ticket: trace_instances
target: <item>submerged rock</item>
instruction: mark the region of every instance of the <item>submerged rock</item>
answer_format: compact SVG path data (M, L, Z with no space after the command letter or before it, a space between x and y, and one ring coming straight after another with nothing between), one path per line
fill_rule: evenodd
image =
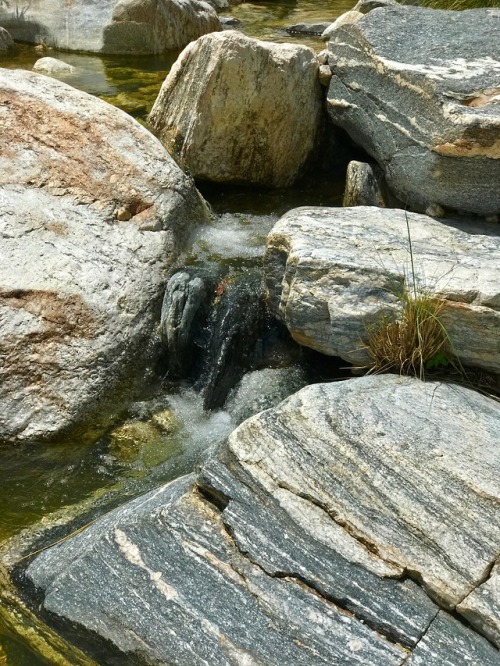
M28 72L3 70L0 76L0 101L3 109L0 139L5 148L0 159L0 232L2 247L0 270L0 353L4 361L0 367L0 440L14 441L43 439L88 429L90 436L100 433L117 411L123 409L152 353L149 343L159 316L159 308L167 272L194 224L209 218L205 203L193 185L151 134L126 114L97 99L50 78ZM117 213L122 208L130 213L124 221Z
M316 143L322 114L322 95L318 77L318 65L313 50L306 47L257 41L235 31L226 31L205 36L190 45L183 51L167 77L150 114L149 121L166 147L196 178L219 182L249 183L269 187L283 187L289 185L299 176Z
M73 66L63 61L50 57L43 57L36 61L33 66L33 71L50 74L62 74L71 73L75 70Z
M456 210L487 215L499 213L500 206L500 62L497 44L500 30L500 10L482 9L452 12L416 7L389 6L369 13L353 24L341 26L330 35L329 60L333 73L328 95L328 109L333 122L347 131L382 167L389 185L400 200L421 212L434 203Z
M59 0L37 0L37 3L26 1L22 9L9 7L0 12L0 25L5 26L17 40L63 49L122 54L135 53L141 54L158 53L171 49L182 48L192 40L208 32L221 29L216 13L207 3L196 0L98 0L71 0L62 8Z
M339 356L357 365L366 365L371 361L366 348L367 327L382 321L383 316L396 315L401 311L401 294L415 283L419 293L444 299L445 303L440 317L455 352L462 363L500 373L500 345L498 335L500 320L500 238L494 225L481 225L463 220L448 220L444 223L425 216L400 210L367 207L341 208L304 207L293 210L281 218L269 236L265 264L267 294L273 313L283 321L297 342L328 355ZM415 275L411 271L411 260L407 225L409 225Z
M318 36L322 34L330 24L329 22L324 22L322 23L314 23L316 24L303 23L295 24L286 28L286 32L293 35L297 34L304 35L313 35Z
M198 478L189 476L162 487L106 515L83 532L39 554L26 570L27 579L40 593L42 617L70 624L91 642L102 636L125 660L194 666L203 664L342 665L465 664L495 666L500 653L481 636L439 608L452 609L485 580L497 556L500 461L497 440L498 404L467 389L394 376L380 376L306 387L274 409L263 412L243 423L205 464Z

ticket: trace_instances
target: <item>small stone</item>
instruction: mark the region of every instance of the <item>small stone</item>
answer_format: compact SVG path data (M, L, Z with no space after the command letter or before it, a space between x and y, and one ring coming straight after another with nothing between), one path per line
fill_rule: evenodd
M441 218L445 216L445 211L443 207L436 203L433 203L429 204L424 213L430 217L437 218Z
M36 61L33 67L33 71L41 72L48 74L69 74L74 71L74 67L67 63L58 59L50 57L43 57Z
M116 219L120 221L127 221L131 219L132 215L128 208L124 207L120 207L116 212L115 215Z
M321 65L319 68L319 79L322 86L327 87L329 86L330 81L332 77L332 72L329 66L327 65Z
M329 53L327 49L323 49L320 53L317 54L317 60L319 65L324 65L328 64Z

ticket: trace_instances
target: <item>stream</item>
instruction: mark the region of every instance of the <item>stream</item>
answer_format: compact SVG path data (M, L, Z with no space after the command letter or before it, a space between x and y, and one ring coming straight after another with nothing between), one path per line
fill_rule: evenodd
M150 395L131 405L122 431L107 436L90 446L74 441L69 446L41 445L35 442L13 448L0 445L0 562L7 543L38 523L69 521L80 506L109 508L191 470L209 449L224 439L239 422L251 413L267 407L270 399L280 400L280 365L277 361L274 367L261 367L250 372L231 395L224 410L204 411L201 397L185 382L174 384L160 375L155 378ZM209 261L229 266L231 272L260 267L267 234L281 214L300 205L340 205L344 183L320 182L300 185L290 190L268 191L200 184L200 189L217 215L211 226L198 229L193 235L185 262L192 265ZM51 52L44 54L27 45L18 45L14 54L0 57L0 67L29 69L41 55L52 55L74 66L75 72L63 78L67 83L102 98L144 122L165 77L179 53L175 52L152 57L101 57L94 54ZM285 28L300 22L310 23L331 21L354 5L346 0L282 0L242 4L221 12L222 16L233 16L240 21L237 28L249 36L275 41L307 44L319 52L324 46L320 39L286 34ZM36 656L29 647L36 642L36 629L21 627L19 618L6 607L0 597L0 666L34 666L60 662ZM289 392L296 390L309 381L304 364L293 365L298 353L292 345L286 350L283 365L289 368ZM152 414L156 420L153 430L143 431Z

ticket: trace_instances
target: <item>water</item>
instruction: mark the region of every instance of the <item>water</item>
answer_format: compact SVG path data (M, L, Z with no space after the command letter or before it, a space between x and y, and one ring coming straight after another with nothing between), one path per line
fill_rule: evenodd
M64 446L41 445L35 442L18 447L0 447L0 545L41 521L46 522L52 518L65 523L84 506L102 511L159 483L188 471L202 458L209 446L225 438L239 419L257 409L270 406L266 386L279 378L280 370L261 370L246 378L231 399L231 413L223 411L207 414L203 411L200 398L187 388L152 402L137 403L130 408L129 420L120 434L104 438L91 446L72 441ZM211 226L196 231L193 236L190 261L213 260L241 266L254 264L260 260L266 235L279 215L300 204L334 205L340 202L341 188L330 183L308 183L294 189L269 192L204 185L202 191L220 217ZM118 57L56 52L43 53L31 46L20 45L14 55L0 55L0 67L31 69L35 61L43 55L57 57L74 66L74 72L61 78L71 85L100 97L144 121L172 64L178 56L178 52L152 57ZM242 4L222 13L239 19L238 29L251 36L267 40L304 43L319 51L324 45L318 38L287 35L285 28L299 22L311 23L332 20L352 7L352 2L325 0L284 0ZM0 666L33 666L56 663L36 656L29 648L29 642L16 635L18 620L0 607ZM278 400L287 393L278 381L272 395ZM304 380L297 370L290 386L299 387Z

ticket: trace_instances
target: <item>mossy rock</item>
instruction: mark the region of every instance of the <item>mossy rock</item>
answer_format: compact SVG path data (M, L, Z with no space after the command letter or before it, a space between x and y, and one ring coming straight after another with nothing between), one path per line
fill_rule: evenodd
M181 425L177 417L169 410L163 410L153 415L149 421L127 421L112 432L110 438L109 453L123 463L135 464L139 463L147 469L154 467L177 455L181 452L181 443L176 435Z

